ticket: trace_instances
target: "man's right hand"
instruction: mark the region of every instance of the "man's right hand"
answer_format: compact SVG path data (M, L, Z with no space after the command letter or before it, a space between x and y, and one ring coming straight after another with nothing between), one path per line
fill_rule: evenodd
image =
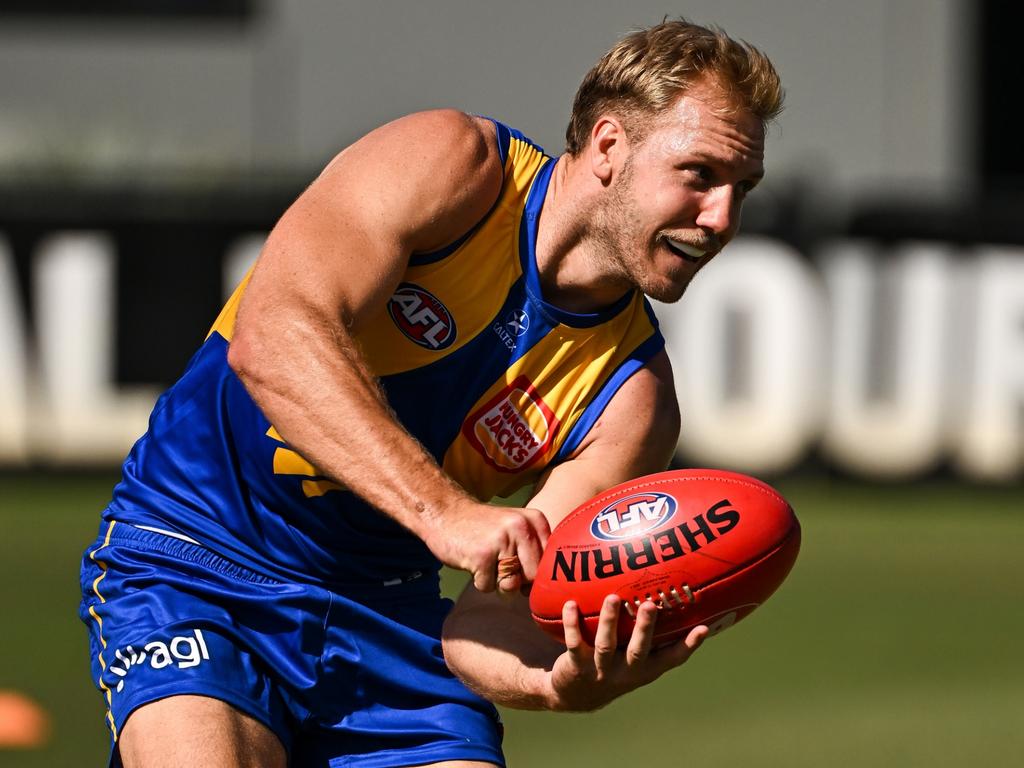
M472 575L474 587L481 592L517 593L525 583L533 581L542 552L550 533L550 526L544 514L537 509L502 507L472 502L448 510L423 538L430 551L448 566L467 571Z
M582 618L577 604L573 601L565 602L562 614L566 650L554 661L548 674L550 690L546 704L547 708L558 711L593 711L628 692L653 681L669 670L686 662L705 640L709 631L707 626L700 625L692 629L684 639L658 649L652 648L658 609L650 599L639 606L630 641L625 649L617 649L617 627L622 615L620 596L612 594L603 601L593 647L585 641L581 630Z

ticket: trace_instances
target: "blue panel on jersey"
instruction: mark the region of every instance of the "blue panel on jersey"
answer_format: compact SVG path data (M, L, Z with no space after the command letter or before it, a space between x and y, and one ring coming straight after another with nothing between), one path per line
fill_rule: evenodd
M504 375L511 363L520 358L553 329L550 319L539 315L533 308L526 295L524 283L522 277L513 284L503 305L494 316L487 329L457 351L428 366L384 377L380 379L389 403L407 430L416 435L439 463L462 426L462 420L481 396ZM525 324L521 334L511 325L514 321ZM443 411L446 421L438 419Z
M607 405L623 383L664 347L664 339L660 333L656 333L633 351L630 355L608 379L600 391L588 405L569 433L555 458L553 463L563 461L573 453L596 422Z
M497 141L502 167L504 167L507 161L509 150L509 146L511 139L511 129L506 125L492 118L487 117L495 124L497 134Z

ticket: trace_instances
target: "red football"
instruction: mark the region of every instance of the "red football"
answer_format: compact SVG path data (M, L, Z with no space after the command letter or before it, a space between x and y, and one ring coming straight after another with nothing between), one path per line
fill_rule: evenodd
M716 634L748 615L777 589L793 566L800 547L800 527L791 507L777 491L759 480L738 473L707 469L688 469L652 474L611 488L571 512L551 533L529 596L534 621L553 637L564 642L561 618L563 604L570 599L579 604L584 636L592 644L602 602L607 595L617 593L624 602L618 625L618 645L625 646L632 632L636 607L648 599L659 607L654 643L661 646L684 636L694 627L704 623Z

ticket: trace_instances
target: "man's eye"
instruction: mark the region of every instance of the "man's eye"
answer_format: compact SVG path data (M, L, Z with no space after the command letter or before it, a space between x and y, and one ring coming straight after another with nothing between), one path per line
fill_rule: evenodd
M713 179L713 173L709 166L701 165L697 165L695 166L690 166L687 170L694 178L697 181L704 185L710 184Z
M742 181L736 185L735 189L737 198L742 199L746 197L756 186L756 182Z

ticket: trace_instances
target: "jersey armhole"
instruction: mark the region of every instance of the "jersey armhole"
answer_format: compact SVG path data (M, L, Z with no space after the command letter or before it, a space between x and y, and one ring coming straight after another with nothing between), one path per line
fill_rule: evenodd
M637 347L633 351L608 378L597 394L585 408L583 412L571 429L551 463L552 465L567 460L583 441L622 384L641 368L653 357L664 348L665 342L660 331L656 331Z
M491 121L495 126L499 154L503 170L502 185L494 202L484 217L467 232L448 245L431 252L412 254L409 262L410 266L422 266L438 262L451 255L469 239L489 217L496 207L501 199L504 186L504 169L507 163L512 133L511 129L507 126L493 118L482 116Z

